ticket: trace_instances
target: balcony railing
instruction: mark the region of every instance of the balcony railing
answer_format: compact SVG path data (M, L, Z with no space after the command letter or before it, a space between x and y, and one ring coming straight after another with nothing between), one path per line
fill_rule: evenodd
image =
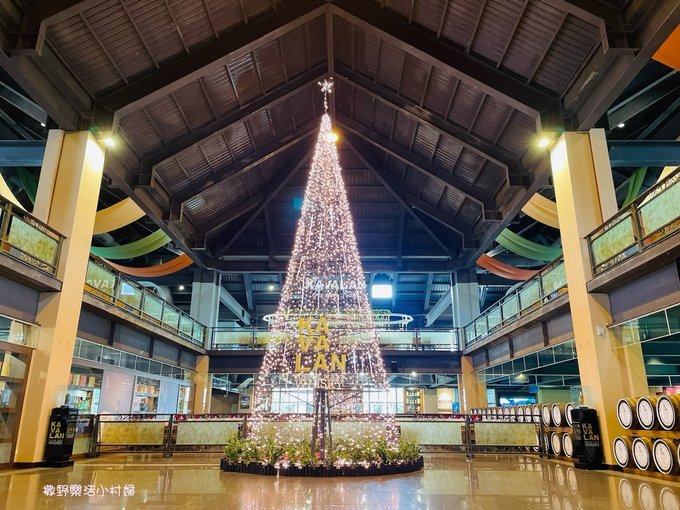
M676 169L672 174L636 199L628 208L622 210L611 219L587 236L594 275L600 274L637 253L643 252L655 244L675 233L680 226L680 169Z
M426 330L377 330L380 347L387 350L420 350L455 351L459 350L457 330L438 330L428 329ZM212 350L258 350L267 349L272 332L266 329L250 328L212 328Z
M0 251L20 261L51 275L55 275L57 270L62 245L64 237L53 229L38 220L28 213L20 209L7 200L0 198Z
M565 270L563 260L561 259L549 265L534 277L524 283L481 314L463 328L463 333L465 340L465 346L468 347L482 340L493 332L497 331L530 312L540 308L562 294L567 290Z
M98 260L90 259L88 265L85 287L86 292L129 313L172 332L200 346L205 345L207 328L187 314L164 300L149 290L114 270Z

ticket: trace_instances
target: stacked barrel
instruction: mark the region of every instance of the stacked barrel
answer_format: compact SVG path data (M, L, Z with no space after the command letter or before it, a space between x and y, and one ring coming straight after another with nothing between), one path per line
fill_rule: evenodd
M514 422L533 422L538 423L539 419L538 411L534 414L534 406L530 405L513 405L511 406L504 406L480 408L475 408L471 409L470 414L475 415L481 415L487 421Z
M571 411L573 407L571 403L540 404L540 416L543 426L543 443L547 454L558 457L569 458L573 457L573 425L571 415Z
M668 475L680 474L680 395L664 395L636 398L623 398L617 404L617 417L620 425L631 434L615 438L612 445L614 457L619 466L644 471L656 471Z

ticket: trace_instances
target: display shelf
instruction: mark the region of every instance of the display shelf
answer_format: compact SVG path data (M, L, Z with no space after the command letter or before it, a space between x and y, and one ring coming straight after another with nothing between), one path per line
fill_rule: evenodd
M653 430L637 429L627 429L624 433L620 434L621 436L636 437L661 438L675 439L680 440L680 431L678 430L652 429Z
M23 378L12 377L6 376L0 376L0 381L5 382L16 384L23 384L24 380Z

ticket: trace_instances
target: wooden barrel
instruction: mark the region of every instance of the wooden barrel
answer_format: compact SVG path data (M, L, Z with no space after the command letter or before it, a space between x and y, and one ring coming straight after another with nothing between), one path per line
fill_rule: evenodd
M613 455L618 465L622 467L628 467L633 465L633 461L631 453L632 443L630 438L623 436L618 436L613 442Z
M545 453L547 454L551 453L551 447L549 434L547 432L543 434L543 444L545 448Z
M541 418L544 426L548 427L550 426L552 421L551 410L550 405L546 404L541 407Z
M622 505L624 509L629 510L634 508L636 499L634 488L628 479L622 478L619 483L619 494Z
M540 406L537 404L532 406L531 415L532 413L532 421L535 423L540 423L541 419L541 410Z
M656 495L655 490L651 486L644 481L638 488L638 495L639 505L642 510L657 510Z
M655 405L659 398L655 396L648 396L646 397L642 397L637 401L636 408L636 412L638 420L643 429L651 430L657 425Z
M656 413L658 421L662 428L666 430L676 430L680 429L680 395L664 395L659 397L656 403Z
M661 510L680 510L680 500L673 490L669 487L664 487L661 491L659 498Z
M567 425L566 411L568 405L571 410L571 404L561 403L556 403L551 405L551 411L552 421L555 426L563 426Z
M645 471L646 470L653 470L654 464L653 466L651 449L654 441L650 438L644 437L637 437L633 440L632 447L632 455L634 462L638 469Z
M668 438L655 439L652 449L652 454L654 462L658 471L665 474L675 474L680 472L680 465L679 461L676 457L679 442L680 441Z
M636 408L638 399L634 398L625 398L619 400L617 404L617 419L622 427L629 430L639 428L639 422L637 418L637 413Z
M552 432L550 436L551 448L554 454L557 455L561 455L562 453L562 448L560 434L557 432Z
M566 403L564 409L564 413L567 426L572 427L573 427L573 422L571 414L571 412L573 409L573 404L571 403Z
M562 448L563 454L567 457L571 458L573 455L573 443L572 439L571 434L567 433L562 433Z

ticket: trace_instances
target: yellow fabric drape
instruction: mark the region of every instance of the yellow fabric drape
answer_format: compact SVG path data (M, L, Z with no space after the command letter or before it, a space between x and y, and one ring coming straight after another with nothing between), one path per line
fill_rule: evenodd
M131 198L127 198L117 203L97 212L95 218L94 235L109 232L125 226L141 218L146 214Z
M523 212L532 218L540 222L555 228L559 229L559 222L557 212L557 207L555 202L537 193L536 192L522 209Z
M1 196L18 208L25 211L24 207L20 203L16 197L9 188L1 174L0 175L0 196Z
M165 263L159 265L148 267L132 267L116 264L106 259L102 259L113 268L123 273L133 276L148 278L163 276L168 275L190 266L193 262L191 258L186 254L183 254Z

